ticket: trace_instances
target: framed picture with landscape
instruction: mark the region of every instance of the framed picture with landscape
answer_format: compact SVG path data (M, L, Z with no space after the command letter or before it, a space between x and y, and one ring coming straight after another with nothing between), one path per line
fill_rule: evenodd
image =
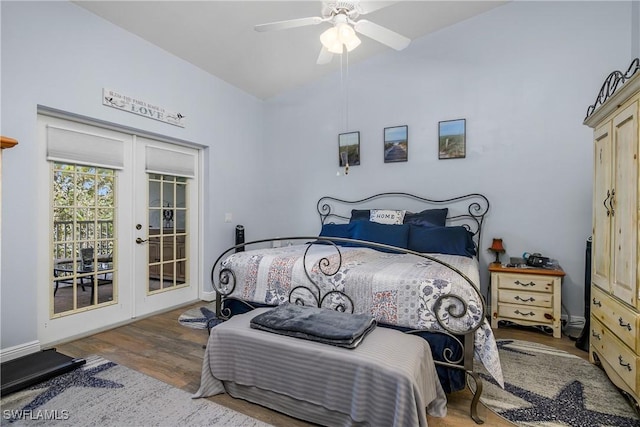
M439 142L438 148L439 154L439 159L446 159L465 158L466 154L466 119L456 119L458 120L440 121L438 130Z
M404 162L408 161L408 126L404 125L405 126L399 126L384 128L384 163L397 162Z
M341 167L359 165L360 163L360 134L358 130L357 132L352 132L339 134L339 166Z

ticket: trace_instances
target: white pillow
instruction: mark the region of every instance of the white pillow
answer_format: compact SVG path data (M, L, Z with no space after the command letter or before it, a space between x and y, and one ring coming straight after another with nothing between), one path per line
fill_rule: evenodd
M370 209L370 221L383 224L402 225L404 221L404 217L406 212L405 210L386 210Z

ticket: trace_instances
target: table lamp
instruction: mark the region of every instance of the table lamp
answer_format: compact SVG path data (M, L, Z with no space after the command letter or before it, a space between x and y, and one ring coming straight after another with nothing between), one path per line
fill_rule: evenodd
M496 254L496 259L494 263L500 264L500 254L505 252L501 238L494 238L491 247L487 249L491 251Z

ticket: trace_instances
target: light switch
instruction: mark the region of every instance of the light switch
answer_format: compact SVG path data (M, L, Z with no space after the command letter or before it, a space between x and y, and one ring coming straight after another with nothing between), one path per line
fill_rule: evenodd
M232 213L225 213L225 223L228 223L232 221Z

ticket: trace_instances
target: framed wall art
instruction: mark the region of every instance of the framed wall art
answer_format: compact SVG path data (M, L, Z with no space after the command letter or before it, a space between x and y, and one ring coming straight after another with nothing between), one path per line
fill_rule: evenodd
M404 162L408 161L408 126L404 125L405 126L388 127L384 129L384 163L399 162Z
M358 165L360 164L360 131L352 132L339 134L339 166L342 167Z
M458 120L440 121L438 127L438 145L439 159L446 159L465 158L466 154L466 119L456 119Z

